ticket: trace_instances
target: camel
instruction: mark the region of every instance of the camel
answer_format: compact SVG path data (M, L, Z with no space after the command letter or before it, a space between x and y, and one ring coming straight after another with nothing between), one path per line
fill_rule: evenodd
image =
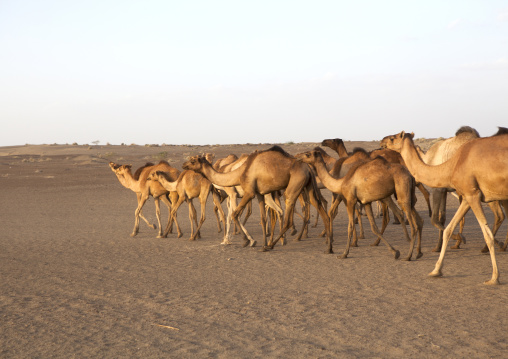
M290 155L277 145L267 150L254 152L250 154L244 164L238 168L228 173L220 173L215 170L208 161L201 156L193 156L183 165L184 169L191 169L204 175L214 184L226 187L241 186L244 192L242 199L232 215L234 221L240 227L252 246L256 243L238 219L239 214L249 201L257 196L260 210L264 244L263 251L271 250L277 242L285 233L290 226L294 211L294 205L300 194L304 193L318 210L321 216L327 232L327 253L333 253L332 245L333 237L329 218L320 201L316 181L310 167ZM265 194L269 194L284 189L286 209L284 215L283 228L276 239L268 245L266 231Z
M354 215L355 207L358 202L364 205L374 234L383 241L388 248L394 255L396 260L401 253L391 246L379 230L373 217L371 203L375 201L383 201L399 218L407 238L407 232L403 219L403 215L399 208L393 203L391 196L396 193L398 202L409 221L411 228L411 237L409 251L404 260L411 260L416 237L418 233L417 258L421 258L421 234L423 222L414 207L416 200L414 179L406 168L399 164L392 164L381 157L371 160L361 161L342 178L337 179L330 175L326 169L323 159L320 153L316 151L311 151L306 153L302 160L306 163L313 165L322 181L329 190L338 195L339 200L345 200L349 219L347 247L341 258L348 258L351 240L355 232Z
M339 158L347 157L350 155L347 151L344 144L342 139L336 138L334 139L326 139L322 141L322 146L324 146L328 147L338 153Z
M186 200L189 204L189 216L191 227L191 234L189 240L194 240L200 236L200 228L205 220L206 210L206 202L212 188L211 182L201 175L193 171L185 170L180 175L176 181L171 181L171 177L168 173L161 171L157 171L153 172L148 176L147 181L157 181L169 192L178 192L178 201L172 206L171 213L171 218L173 218L181 204ZM192 199L199 198L201 209L201 217L198 225L195 212L192 206ZM220 206L220 201L218 193L213 193L214 204ZM194 232L194 222L196 225L196 232ZM224 222L224 216L220 219Z
M132 237L136 236L139 231L139 218L141 217L150 227L155 229L157 227L149 223L142 213L142 209L150 195L154 197L156 209L156 215L159 228L157 238L162 238L163 234L160 216L160 200L168 206L168 211L171 212L171 202L174 203L178 200L178 194L175 192L169 192L170 202L168 198L168 191L163 188L159 183L151 182L147 182L147 178L151 172L159 170L168 172L171 179L177 180L180 171L170 166L168 162L162 160L156 165L149 163L137 170L133 176L131 170L132 165L121 165L109 162L110 167L117 177L121 184L125 187L130 189L136 193L138 204L135 213L135 223L133 231L131 234ZM169 215L166 232L170 232L172 228L171 215ZM175 217L175 222L178 234L181 235L181 230Z
M438 165L446 161L464 144L472 140L480 137L479 133L474 129L468 126L463 126L456 131L454 137L439 141L432 145L428 151L424 153L417 145L415 147L423 162L429 165ZM446 220L446 211L447 193L455 190L451 188L431 188L432 196L432 209L431 222L439 231L438 241L435 247L431 251L436 252L441 251L444 228ZM495 216L493 231L494 237L505 218L498 201L488 203ZM459 249L462 242L466 241L462 234L465 220L461 220L459 233L451 236L456 240L456 244L450 249ZM386 147L386 143L396 135L384 137L381 142L381 147ZM488 248L486 245L481 252L488 252Z
M443 243L439 258L434 269L429 275L437 277L442 276L442 266L447 247L451 234L460 221L470 209L472 209L481 228L490 253L493 271L491 279L484 283L491 285L499 284L499 274L495 254L493 235L489 227L481 204L482 202L501 201L504 208L508 210L508 129L500 128L497 134L491 137L477 138L466 143L457 150L451 158L439 165L432 166L425 163L419 155L413 141L414 134L408 134L403 131L385 141L386 147L400 152L409 170L417 180L431 187L440 188L453 188L463 199L443 234Z

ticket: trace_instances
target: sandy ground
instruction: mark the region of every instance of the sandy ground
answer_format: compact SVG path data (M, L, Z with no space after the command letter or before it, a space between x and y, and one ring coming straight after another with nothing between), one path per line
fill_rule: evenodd
M156 239L156 231L142 223L137 237L131 238L136 200L134 193L122 187L108 166L108 161L132 164L134 169L149 161L165 159L180 170L185 156L211 151L219 157L267 148L269 144L221 146L112 146L32 145L0 148L0 358L92 357L97 358L155 357L194 358L293 358L416 357L479 358L508 357L508 341L505 332L508 322L507 254L498 252L501 286L493 287L481 284L491 276L490 257L479 253L484 241L473 214L468 214L465 234L468 240L461 250L448 250L442 279L428 277L439 255L430 250L435 245L437 230L431 226L421 194L417 207L425 223L423 237L423 258L410 262L396 261L384 246L371 247L374 236L366 226L366 236L345 260L337 258L345 246L346 218L343 205L334 223L335 255L324 254L325 244L320 236L322 222L310 230L308 238L264 253L257 248L242 248L242 237L236 235L231 246L219 245L223 234L218 234L210 196L201 238L191 243L187 205L179 209L179 221L184 231L182 239L171 233L167 239ZM404 254L408 245L399 226L389 224L386 233L388 240ZM257 240L261 233L257 203L247 227ZM295 153L310 149L316 144L283 144L288 153ZM360 145L370 150L378 146L377 142L345 142L348 149ZM151 199L143 211L155 223L154 203ZM497 237L503 240L508 228L504 223ZM449 208L456 208L457 200L451 199ZM163 206L163 218L167 219L167 209Z

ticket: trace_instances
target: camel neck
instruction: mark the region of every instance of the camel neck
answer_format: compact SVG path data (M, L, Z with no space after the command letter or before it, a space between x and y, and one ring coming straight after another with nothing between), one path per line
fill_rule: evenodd
M447 188L451 187L451 178L450 174L452 173L451 167L453 167L452 159L436 166L427 165L420 156L412 140L408 138L404 138L401 150L401 155L407 167L417 182L420 182L431 187L438 188Z
M224 187L229 187L236 186L240 185L240 178L246 168L244 164L238 168L230 172L222 173L216 171L209 163L204 163L201 172L212 184Z
M341 194L341 188L343 179L337 179L333 178L327 170L324 160L322 158L318 158L314 164L316 171L324 186L332 192L337 194Z

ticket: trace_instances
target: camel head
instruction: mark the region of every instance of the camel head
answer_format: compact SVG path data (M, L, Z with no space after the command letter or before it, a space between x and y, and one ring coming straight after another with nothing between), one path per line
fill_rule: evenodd
M202 168L205 163L209 164L210 165L209 161L203 156L196 155L198 156L191 156L182 166L183 169L188 170L193 170L197 172L199 172Z
M301 154L299 155L299 159L305 163L309 164L313 164L320 160L323 161L322 153L318 150L313 150Z
M343 143L342 139L336 138L334 139L327 139L323 140L321 145L324 146L331 148L333 148L337 146L338 144Z
M204 154L204 156L207 160L209 163L213 163L213 161L215 157L216 156L212 153L208 153Z
M125 172L131 170L132 165L122 165L116 164L112 162L109 162L109 165L112 170L115 174L119 176L124 175Z
M401 150L404 139L408 138L412 140L414 138L414 134L413 132L409 134L403 131L398 134L394 135L386 136L381 140L380 144L381 148L385 148L400 152Z

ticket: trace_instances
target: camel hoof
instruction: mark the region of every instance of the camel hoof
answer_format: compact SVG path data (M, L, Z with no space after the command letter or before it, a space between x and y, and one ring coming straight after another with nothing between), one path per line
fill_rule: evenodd
M432 271L430 274L429 272L429 276L436 277L440 277L442 276L442 272L439 270L436 270Z
M250 245L251 247L255 247L257 243L255 240L251 242Z
M460 244L457 244L451 247L449 248L452 249L461 249L460 246Z
M441 247L436 247L432 249L432 252L440 252L441 251Z
M326 249L324 252L324 254L333 254L334 253L332 249Z
M489 249L486 245L483 249L482 247L481 253L487 254L488 252L489 254Z
M342 259L346 259L348 255L347 253L343 253L340 257L339 255L338 258Z
M299 232L295 229L293 229L291 233L291 236L293 236L297 234Z
M156 238L165 238L161 235L157 235Z
M400 257L400 251L398 250L396 250L394 254L394 258L397 259Z
M486 285L498 285L500 284L498 279L492 279L488 281L485 281L484 284Z
M411 256L401 259L403 261L411 261Z
M183 236L183 233L178 233L177 237L180 238Z
M138 234L136 233L131 233L130 236L132 237L134 237Z
M244 240L242 246L243 247L247 247L249 245L250 241L245 239Z
M378 241L371 243L370 246L378 246L379 245L379 241Z
M260 251L263 252L267 252L271 250L272 249L268 246L263 246Z
M423 252L422 254L421 252L417 254L416 259L418 259L422 257L423 256Z
M149 227L153 229L157 229L157 226L155 225L149 225Z
M506 250L506 248L502 247L500 248L499 249L500 252L505 252Z

